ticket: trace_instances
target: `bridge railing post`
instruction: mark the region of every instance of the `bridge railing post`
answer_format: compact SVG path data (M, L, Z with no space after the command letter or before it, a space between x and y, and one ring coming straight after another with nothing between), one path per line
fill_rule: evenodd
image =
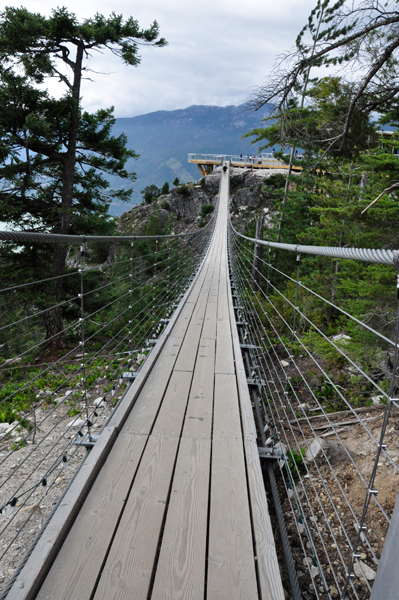
M395 398L396 381L399 358L399 251L395 251L393 261L397 270L397 305L395 335L395 347L390 387L376 454L372 471L370 476L362 513L355 542L353 546L352 557L347 571L342 598L346 597L349 581L353 574L354 567L360 556L358 549L363 533L366 529L365 522L372 496L378 494L375 483L379 462L386 447L384 440L393 405L399 408L399 398ZM397 499L379 563L376 579L371 592L370 600L399 600L398 570L399 566L399 500ZM360 564L360 570L363 570Z
M88 441L91 442L91 424L89 416L86 371L86 360L85 335L84 297L84 275L85 257L87 246L85 242L81 246L79 269L80 283L80 334L81 338L80 340L82 360L81 367L82 376L81 378L82 392L84 403L85 417L87 429Z
M254 246L253 262L252 271L252 288L254 292L257 292L259 289L261 274L263 254L264 249L263 245L255 243ZM258 219L256 225L256 239L263 239L264 214L262 214Z

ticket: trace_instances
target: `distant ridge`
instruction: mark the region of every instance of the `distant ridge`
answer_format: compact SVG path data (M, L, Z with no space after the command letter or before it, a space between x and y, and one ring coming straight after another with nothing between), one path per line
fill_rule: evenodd
M253 128L262 126L261 119L268 115L269 110L267 107L257 112L244 112L243 107L229 106L225 107L193 105L185 109L170 111L158 111L131 118L117 119L114 128L114 134L126 133L128 137L128 146L140 154L140 159L129 161L128 169L137 173L138 178L134 185L133 205L141 201L140 191L147 185L154 183L160 187L167 180L170 185L177 176L181 181L197 180L201 177L197 167L186 162L188 152L207 153L225 153L229 154L252 153L257 152L257 146L251 146L249 139L241 140L242 135ZM130 208L126 205L114 204L111 208L111 214L118 215ZM112 187L121 187L121 180L111 179Z

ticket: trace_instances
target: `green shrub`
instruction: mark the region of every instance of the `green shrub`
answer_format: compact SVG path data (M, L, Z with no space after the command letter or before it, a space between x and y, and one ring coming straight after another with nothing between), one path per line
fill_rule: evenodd
M166 181L162 187L161 192L162 195L164 195L169 193L169 183Z
M286 454L287 462L288 467L293 475L297 475L305 470L304 460L305 454L305 448L300 448L300 453L293 450L288 450Z
M191 191L189 187L188 186L184 184L185 185L180 185L180 186L176 188L176 193L177 193L185 197L187 197L191 195Z
M269 177L265 180L265 184L264 191L270 191L268 190L273 189L275 190L285 188L286 177L283 174L279 173L275 173Z
M212 205L203 205L201 208L201 216L203 217L214 211L214 206Z
M141 191L144 201L148 204L152 202L158 198L161 193L161 191L156 185L152 184L148 186L147 186L142 190Z

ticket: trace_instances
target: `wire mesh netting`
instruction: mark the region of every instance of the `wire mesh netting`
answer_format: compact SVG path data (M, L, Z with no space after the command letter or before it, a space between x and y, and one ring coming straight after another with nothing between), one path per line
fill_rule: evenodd
M144 364L198 270L211 239L215 218L203 228L183 235L111 238L68 236L60 240L59 236L3 232L1 248L9 257L16 256L17 269L6 269L0 295L0 591L4 590L24 554L41 530L72 477L116 409L121 399ZM62 276L48 276L54 255L63 245L66 250L66 265ZM24 275L24 262L32 266Z
M369 598L399 488L399 430L397 358L397 318L395 253L351 249L346 254L339 248L324 248L321 257L318 248L306 247L307 255L300 254L301 247L257 241L236 231L230 222L229 249L233 296L244 349L249 367L259 434L262 444L280 458L275 461L278 484L302 596L306 598ZM376 314L366 313L363 319L352 315L345 306L332 301L331 288L322 293L316 279L320 276L320 261L331 261L331 257L338 259L356 259L393 265L387 276L392 285L392 301L387 303L384 327Z

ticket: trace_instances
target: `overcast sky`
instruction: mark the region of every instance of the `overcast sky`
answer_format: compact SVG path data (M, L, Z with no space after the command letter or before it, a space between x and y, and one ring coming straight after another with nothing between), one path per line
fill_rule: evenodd
M89 66L100 73L92 74L93 81L85 81L83 87L83 104L88 110L114 105L116 117L130 117L160 110L174 110L195 104L224 106L241 104L250 93L253 86L261 85L279 53L292 47L297 35L317 0L217 0L146 0L135 3L130 0L71 0L67 2L46 0L21 0L14 4L48 15L55 6L65 5L82 20L99 12L107 16L113 11L137 19L141 27L148 27L155 18L160 26L160 33L170 44L165 48L143 48L139 67L127 67L109 52L94 55Z

